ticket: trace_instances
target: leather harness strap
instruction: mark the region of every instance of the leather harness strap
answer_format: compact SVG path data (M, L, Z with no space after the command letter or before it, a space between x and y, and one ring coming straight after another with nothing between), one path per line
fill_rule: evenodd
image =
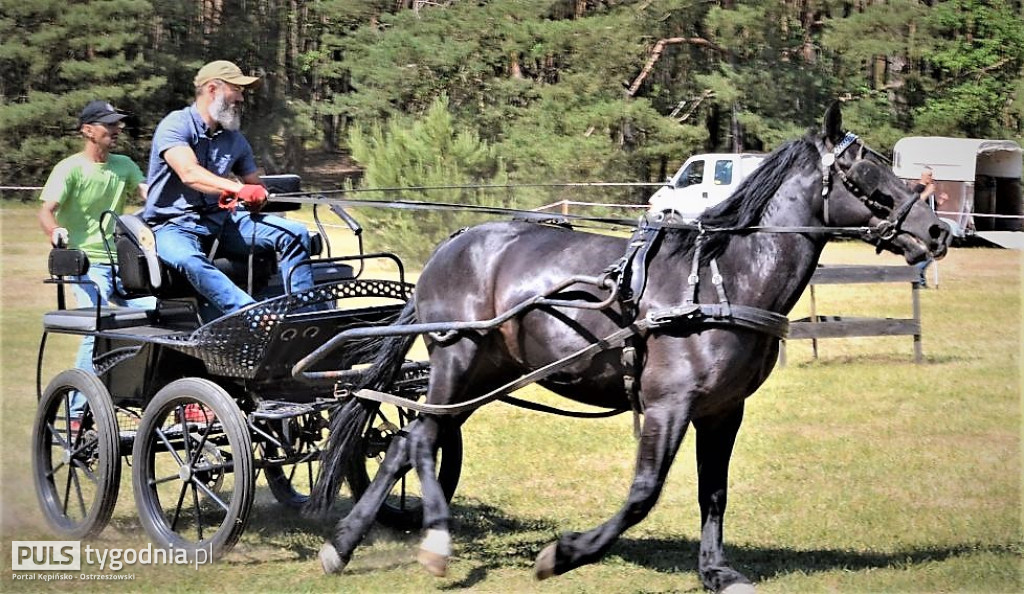
M739 327L768 334L783 340L788 332L789 322L786 316L758 308L731 304L725 291L724 280L716 259L710 259L711 281L718 298L717 304L700 304L698 298L702 250L707 237L705 230L698 225L698 235L695 241L690 272L681 305L649 312L642 322L634 325L639 332L625 338L621 356L624 388L634 413L634 434L639 437L643 406L639 376L642 370L644 339L650 330L668 328L683 331L691 328L695 330L713 326L724 327ZM611 269L619 274L617 292L625 323L634 323L645 288L649 258L656 253L661 239L660 227L650 227L642 223L631 238L625 255Z

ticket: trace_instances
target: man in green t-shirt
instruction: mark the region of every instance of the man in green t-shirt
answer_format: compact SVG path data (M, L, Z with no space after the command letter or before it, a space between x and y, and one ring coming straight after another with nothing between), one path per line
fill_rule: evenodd
M102 214L108 210L120 214L130 196L136 195L145 200L146 190L144 174L131 158L110 152L115 146L123 125L121 121L126 116L104 101L91 101L79 115L79 130L84 139L83 150L59 162L52 171L40 195L42 205L38 217L42 228L52 245L84 250L91 264L87 276L76 279L93 282L72 285L79 307L92 307L111 304L148 308L155 307L155 299L147 298L125 301L115 290L115 277L103 240L104 234L110 232L113 222L111 216L102 221ZM83 338L76 362L77 367L92 371L93 336ZM72 403L72 413L80 412L85 400L77 396ZM101 229L101 222L106 222L107 229Z

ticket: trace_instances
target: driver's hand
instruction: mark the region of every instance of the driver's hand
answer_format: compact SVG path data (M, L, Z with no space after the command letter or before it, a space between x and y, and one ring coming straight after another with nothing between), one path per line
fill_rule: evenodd
M262 209L266 202L268 195L265 187L257 184L245 184L236 194L238 198L244 202L248 210L253 213L257 213Z

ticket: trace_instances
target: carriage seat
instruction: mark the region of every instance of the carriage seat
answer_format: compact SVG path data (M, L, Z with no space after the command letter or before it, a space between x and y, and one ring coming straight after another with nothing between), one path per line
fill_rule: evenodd
M160 299L170 299L194 296L195 292L190 282L182 274L166 265L159 257L156 248L154 233L138 215L122 215L118 220L114 237L119 275L126 296L130 298L152 295ZM277 257L273 251L256 250L252 259L254 293L261 291L278 271ZM211 262L238 286L247 289L250 262L249 258L228 257L215 255ZM321 245L319 241L313 241L315 247Z
M86 333L154 324L156 319L156 311L129 307L101 307L97 310L94 306L82 308L53 310L44 314L43 319L44 329L48 331L62 331Z
M65 308L64 285L92 283L92 280L73 280L69 278L87 275L90 264L87 255L80 249L52 248L48 259L49 283L58 284L58 309L44 314L43 319L44 329L48 331L87 333L103 330L130 327L150 324L158 314L154 311L144 309L106 306L69 309Z

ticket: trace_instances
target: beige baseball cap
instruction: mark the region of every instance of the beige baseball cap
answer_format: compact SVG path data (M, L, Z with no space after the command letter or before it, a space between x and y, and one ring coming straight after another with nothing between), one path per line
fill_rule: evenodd
M219 79L229 83L244 87L252 85L258 81L259 77L248 76L244 75L239 67L235 64L229 61L223 60L219 60L208 63L201 68L194 79L194 84L197 88L213 79Z

